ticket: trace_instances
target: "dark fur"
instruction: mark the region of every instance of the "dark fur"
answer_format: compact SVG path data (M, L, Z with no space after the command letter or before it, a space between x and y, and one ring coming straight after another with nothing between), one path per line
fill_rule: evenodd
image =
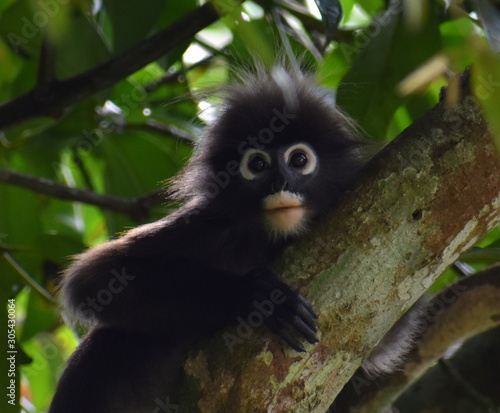
M327 92L317 86L308 78L283 73L279 81L264 73L248 77L230 87L219 119L205 131L194 157L174 184L175 191L184 204L178 211L161 220L135 228L121 237L81 254L64 275L62 294L65 307L73 316L94 326L72 357L59 385L50 413L118 412L127 411L125 406L133 406L135 412L151 412L156 398L167 397L176 368L180 367L174 349L191 344L236 321L236 316L248 314L256 297L267 297L276 287L285 293L285 306L270 318L268 325L294 347L301 350L297 338L314 342L314 326L308 306L298 294L276 278L268 268L277 255L294 237L272 237L263 222L262 199L271 193L275 180L256 183L246 181L238 174L226 174L230 179L222 179L229 166L242 159L238 147L251 136L257 136L263 128L269 128L276 111L295 115L265 146L267 152L295 142L306 142L313 146L319 158L320 172L306 178L287 177L290 192L299 192L304 196L310 223L334 205L347 187L361 164L360 143L345 117L331 104ZM96 298L100 295L111 301L97 310L88 305L88 298ZM297 327L293 320L297 314L308 327ZM110 283L113 291L123 286L119 292L109 295ZM123 278L112 283L117 271ZM116 400L121 400L119 409Z

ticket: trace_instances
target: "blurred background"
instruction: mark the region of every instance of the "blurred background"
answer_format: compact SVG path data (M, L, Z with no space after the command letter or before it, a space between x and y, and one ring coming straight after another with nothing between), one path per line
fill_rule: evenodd
M448 105L457 104L458 77L471 63L471 86L496 136L500 138L500 9L497 1L399 1L365 0L359 1L267 0L257 1L214 0L211 5L195 0L0 0L0 303L1 320L7 320L7 299L16 299L17 393L23 397L14 407L2 402L0 410L46 412L58 379L82 332L69 327L62 319L56 301L58 280L71 256L120 234L129 228L162 217L174 208L162 186L185 164L204 125L214 119L220 97L217 91L239 71L258 61L270 66L277 60L315 75L319 83L330 89L333 100L356 121L367 138L385 144L439 101L441 88L449 84ZM496 229L478 243L478 249L462 260L468 271L480 270L500 260L500 229ZM434 292L461 276L456 268L451 268L433 286ZM7 371L9 367L2 352L0 370ZM2 390L9 380L3 373L0 379ZM2 334L1 349L8 341Z

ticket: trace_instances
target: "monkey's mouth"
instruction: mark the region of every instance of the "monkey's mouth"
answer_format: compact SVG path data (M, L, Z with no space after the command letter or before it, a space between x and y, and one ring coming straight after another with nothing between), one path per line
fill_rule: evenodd
M265 198L264 203L264 210L267 223L276 230L282 231L286 231L294 228L303 220L306 210L302 197L296 194L284 191L273 194Z

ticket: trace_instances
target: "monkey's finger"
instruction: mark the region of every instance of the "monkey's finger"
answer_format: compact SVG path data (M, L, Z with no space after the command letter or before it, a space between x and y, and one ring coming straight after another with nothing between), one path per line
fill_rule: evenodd
M309 318L317 319L318 317L311 303L298 291L292 288L285 284L283 284L286 288L285 294L290 304L297 308L302 307L310 314L308 315L304 314L306 318L311 319Z
M286 294L287 300L285 301L285 305L289 311L295 315L299 316L310 328L316 331L316 320L318 317L315 312L312 306L300 293L295 290L290 289Z
M315 320L311 318L308 312L301 306L294 308L287 307L277 308L276 311L276 318L282 322L292 327L311 344L315 344L319 341L316 335L317 331Z
M310 315L312 317L315 319L319 318L318 317L317 313L316 313L312 304L301 294L297 292L297 293L302 304Z
M304 352L306 351L303 345L297 340L293 336L283 324L279 321L274 318L270 318L265 321L266 327L275 334L288 344L291 348L298 352Z
M319 340L316 335L317 331L316 326L312 327L304 322L300 317L296 316L291 320L291 325L311 344L316 344Z
M294 312L298 316L309 326L315 330L313 331L317 331L316 326L316 321L318 317L312 308L313 307L308 307L303 304L297 307Z

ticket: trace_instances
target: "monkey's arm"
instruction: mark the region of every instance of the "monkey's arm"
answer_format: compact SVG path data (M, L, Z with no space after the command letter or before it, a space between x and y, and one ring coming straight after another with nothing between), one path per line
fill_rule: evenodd
M63 288L63 297L65 308L77 318L91 325L111 326L127 331L153 334L168 331L180 340L195 340L228 325L236 323L238 316L245 317L253 311L259 311L259 304L274 299L273 311L265 316L265 324L297 351L302 351L303 347L295 337L304 338L311 343L316 342L315 314L309 304L295 291L282 282L270 271L264 268L236 274L214 268L208 258L198 251L206 253L210 246L203 246L203 239L193 242L190 249L183 252L183 240L188 239L190 234L180 233L175 226L162 228L159 224L155 223L136 230L116 240L103 244L80 255L66 273ZM219 253L219 260L227 258ZM170 239L179 240L175 245Z

